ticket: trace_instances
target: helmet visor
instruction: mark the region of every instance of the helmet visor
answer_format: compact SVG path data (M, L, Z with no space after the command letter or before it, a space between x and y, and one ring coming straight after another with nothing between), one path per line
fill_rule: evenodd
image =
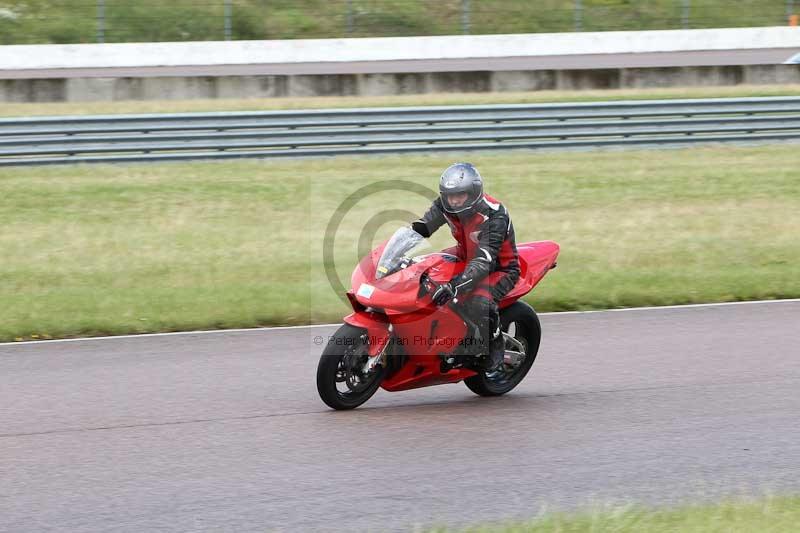
M457 211L467 206L470 198L468 197L470 196L468 192L456 192L452 193L443 193L443 200L452 211Z

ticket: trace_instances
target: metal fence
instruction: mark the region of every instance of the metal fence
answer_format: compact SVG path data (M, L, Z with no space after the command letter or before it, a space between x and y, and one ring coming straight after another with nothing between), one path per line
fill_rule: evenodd
M618 146L653 146L708 142L749 142L800 139L800 97L694 100L634 101L591 103L423 107L251 112L24 118L0 119L0 165L31 165L73 163L280 157L444 151L562 148Z
M602 0L299 0L277 2L269 0L133 0L30 0L26 2L0 3L0 44L41 43L124 42L315 38L384 36L518 33L766 26L797 24L800 0Z

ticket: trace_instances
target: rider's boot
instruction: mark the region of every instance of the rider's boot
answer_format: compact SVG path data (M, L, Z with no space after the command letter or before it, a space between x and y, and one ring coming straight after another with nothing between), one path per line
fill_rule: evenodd
M504 361L505 347L505 343L499 325L493 333L493 336L490 342L489 356L487 359L486 371L494 371L499 369Z

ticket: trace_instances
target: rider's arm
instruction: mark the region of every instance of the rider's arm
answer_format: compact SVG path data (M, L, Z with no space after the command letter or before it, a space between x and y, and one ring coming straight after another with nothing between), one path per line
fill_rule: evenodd
M416 232L426 238L430 237L434 232L446 222L440 203L440 199L436 199L424 215L419 219L411 223L411 228Z
M500 249L506 238L510 222L509 216L505 211L496 214L482 224L475 255L468 263L457 282L457 287L463 290L472 290L476 287L480 280L495 270L498 260Z

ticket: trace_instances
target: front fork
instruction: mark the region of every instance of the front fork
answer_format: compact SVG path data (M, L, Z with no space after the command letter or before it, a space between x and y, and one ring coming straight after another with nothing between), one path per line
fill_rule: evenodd
M378 366L382 366L383 368L387 368L387 359L389 348L388 338L378 353L374 355L370 355L362 368L362 372L367 375L374 371ZM391 333L392 327L390 324L389 329L390 335Z

